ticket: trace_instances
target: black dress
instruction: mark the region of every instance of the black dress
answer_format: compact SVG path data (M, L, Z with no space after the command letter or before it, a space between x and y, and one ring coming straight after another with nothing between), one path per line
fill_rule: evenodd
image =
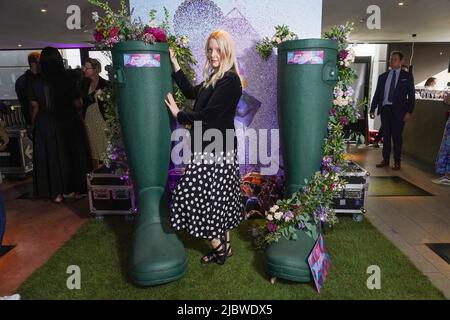
M243 219L243 204L240 189L240 175L237 154L237 140L234 134L228 144L225 138L227 131L234 132L234 119L238 102L242 94L241 82L237 74L231 71L225 73L224 77L217 82L214 88L210 86L205 88L201 85L194 87L180 69L173 77L185 96L189 99L196 99L193 112L180 111L177 116L178 123L193 125L195 121L201 121L202 134L209 129L217 129L222 133L224 138L220 148L210 151L206 148L212 141L206 141L201 144L201 151L191 143L193 151L190 162L187 166L184 174L174 191L171 207L171 225L178 230L183 229L195 237L208 239L223 238L226 231L237 227ZM191 131L191 139L196 139L193 129Z
M36 101L39 105L39 110L35 119L33 147L34 151L33 164L34 162L33 181L34 196L40 198L53 198L59 194L65 194L76 192L84 194L87 192L86 175L92 168L89 146L82 118L72 102L82 97L80 90L74 81L68 74L60 74L47 79L41 78L35 81L30 89L29 96L29 101Z

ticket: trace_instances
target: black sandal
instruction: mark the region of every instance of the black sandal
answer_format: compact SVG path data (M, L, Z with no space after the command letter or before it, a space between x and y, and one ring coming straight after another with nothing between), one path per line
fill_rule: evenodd
M203 264L207 264L216 263L220 265L222 265L225 263L227 256L229 250L226 249L226 245L227 241L225 239L219 238L220 244L215 248L207 255L203 256L201 259L201 263ZM204 259L207 258L207 260Z

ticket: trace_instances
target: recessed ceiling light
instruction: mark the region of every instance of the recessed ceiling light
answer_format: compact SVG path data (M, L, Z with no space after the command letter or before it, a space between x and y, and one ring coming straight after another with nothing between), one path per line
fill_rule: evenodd
M46 13L47 11L47 9L43 8L40 10L42 13Z
M22 44L18 44L18 47L22 47Z
M398 4L399 6L403 6L404 4L404 2L399 2Z

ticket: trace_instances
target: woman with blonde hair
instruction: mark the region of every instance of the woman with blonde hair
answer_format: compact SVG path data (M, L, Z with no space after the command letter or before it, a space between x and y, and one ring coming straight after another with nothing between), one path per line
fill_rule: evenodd
M242 220L243 204L240 191L240 175L237 154L237 141L234 130L234 119L238 103L242 94L242 86L237 61L235 44L230 35L222 29L214 32L209 36L205 46L206 60L203 72L204 81L199 85L193 86L186 77L180 67L173 51L169 51L174 71L173 78L187 99L195 99L193 112L181 111L176 104L171 93L167 95L166 103L170 111L180 124L195 126L200 121L201 137L196 136L195 130L191 130L192 140L201 139L201 146L191 142L192 150L191 160L174 192L171 210L171 222L173 227L178 230L185 230L194 237L211 240L212 251L201 259L202 263L212 263L223 264L227 258L232 256L230 237L230 230L236 228ZM210 129L215 129L216 133L220 132L221 136L215 138L213 143L203 141L203 133ZM214 144L215 148L211 148L208 144Z

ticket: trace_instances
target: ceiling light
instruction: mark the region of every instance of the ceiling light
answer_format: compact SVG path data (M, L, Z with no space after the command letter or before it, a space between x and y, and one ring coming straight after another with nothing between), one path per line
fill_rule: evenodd
M18 44L18 47L22 47L22 44Z
M403 6L404 4L404 2L399 2L398 4L399 6Z
M47 9L43 8L39 10L43 13L46 13L47 11Z

